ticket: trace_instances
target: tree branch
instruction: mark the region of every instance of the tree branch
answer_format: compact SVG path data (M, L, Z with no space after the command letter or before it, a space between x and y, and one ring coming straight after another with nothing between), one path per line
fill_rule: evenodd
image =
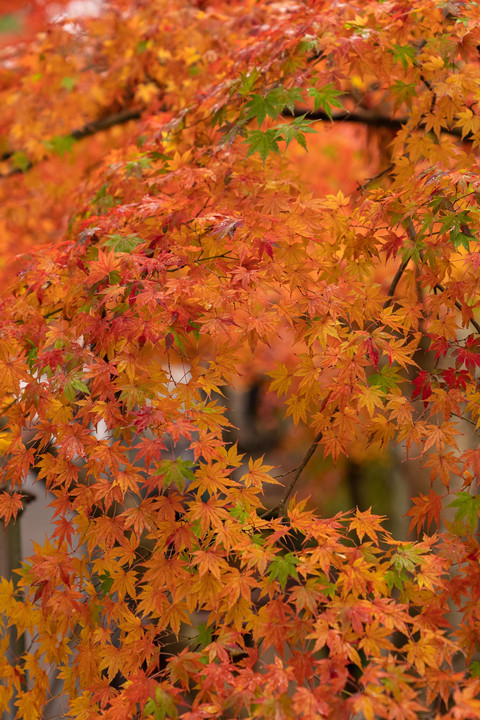
M409 119L407 116L399 118L392 118L388 116L364 110L348 111L332 114L331 119L325 111L318 109L313 111L307 109L295 108L292 112L288 107L282 111L282 115L287 118L304 117L309 120L315 121L336 122L343 122L361 124L374 127L379 127L391 129L397 131L407 124ZM452 128L442 127L441 132L451 135L460 139L464 142L473 142L473 137L470 132L462 138L462 132L460 128ZM419 129L425 129L425 123L415 126Z
M285 508L289 498L295 487L304 469L313 455L323 436L323 432L319 432L314 439L311 445L307 451L300 465L295 469L291 471L294 475L288 486L287 486L279 503L261 515L263 519L272 519L276 517L282 517L285 513Z
M476 331L480 334L480 324L477 322L472 318L470 318L469 323L474 327ZM436 289L443 293L445 292L445 287L439 283L438 282L435 286L435 290ZM455 304L455 306L459 311L463 313L463 308L460 302L456 300L454 304Z
M388 307L391 303L397 286L410 260L410 254L405 261L401 264L396 273L394 277L387 293L388 297L383 306L384 309ZM412 221L410 218L407 231L412 244L414 244L416 239L416 234L414 226Z
M118 112L98 119L98 120L88 123L81 128L73 131L71 135L74 139L79 140L110 128L114 126L121 125L135 119L139 119L143 110L140 108L126 108Z
M390 163L387 167L380 171L372 177L368 178L362 183L358 183L357 190L358 192L362 192L369 184L379 179L385 175L391 172L395 167L394 163Z
M398 269L394 277L387 293L388 297L383 306L383 309L387 308L391 303L397 286L408 264L410 257L408 257L401 265Z
M360 110L352 112L346 111L333 114L331 118L325 111L317 109L312 111L305 108L295 108L293 111L288 108L284 108L282 115L287 118L306 117L306 119L314 121L337 122L346 122L378 127L384 127L396 130L400 130L408 120L408 118L395 119L382 115Z
M111 128L112 127L121 125L133 120L139 119L143 110L140 108L127 108L90 122L79 128L72 131L69 136L76 140L81 140ZM34 163L30 162L23 167L12 168L11 170L0 177L8 177L12 175L24 173L32 167ZM12 158L16 151L4 152L0 159L2 162Z
M360 124L375 127L389 128L396 131L400 130L408 121L408 117L394 118L360 109L352 112L347 111L333 114L331 119L324 110L313 110L295 108L293 111L285 107L282 113L283 117L288 118L301 117L305 115L307 119L314 121L337 122L344 122ZM124 108L124 109L85 124L83 127L74 130L68 135L76 140L80 140L118 125L124 124L132 120L139 119L144 109L139 108ZM461 128L454 128L442 128L442 132L460 138L464 142L472 142L473 136L469 133L462 138ZM0 177L7 177L17 174L25 173L32 168L33 163L29 162L26 166L13 168ZM17 151L7 151L0 156L0 161L8 161ZM420 124L417 128L424 129L426 125Z

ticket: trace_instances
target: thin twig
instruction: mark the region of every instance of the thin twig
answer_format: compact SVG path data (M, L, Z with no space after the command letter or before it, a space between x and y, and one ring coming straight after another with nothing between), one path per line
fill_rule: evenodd
M262 518L267 519L272 519L276 517L280 517L284 515L287 502L297 483L304 469L313 455L323 436L323 432L319 432L314 439L311 445L307 451L300 465L295 470L290 471L295 473L289 485L286 488L280 502L272 508L262 514Z
M389 173L393 170L395 166L394 163L392 163L372 177L368 178L361 184L359 183L357 188L357 192L361 192L371 183Z
M215 259L228 257L230 252L230 251L225 252L225 253L213 256L205 257L207 258L202 258L200 257L193 261L196 263L204 262Z
M388 297L383 306L383 309L387 308L391 303L397 286L410 260L409 256L401 265L398 269L394 277L387 293Z
M53 310L43 316L45 320L55 316L63 311L63 308L58 308L60 309Z
M397 286L407 266L411 256L409 255L406 260L402 263L394 277L387 293L388 297L383 306L384 309L388 307L391 303ZM410 218L409 225L407 231L412 244L414 244L416 239L416 234L414 226L412 221Z
M469 319L470 324L474 327L476 331L480 334L480 324L476 322L473 318ZM435 289L439 290L440 292L444 293L446 288L439 283L435 284ZM463 313L463 307L459 301L455 301L455 306L459 311Z
M17 403L17 398L16 398L10 402L4 407L0 407L0 413L3 415L5 413Z
M452 412L451 415L458 418L459 420L463 421L472 425L477 429L477 423L476 423L472 420L471 419L458 414L454 412Z

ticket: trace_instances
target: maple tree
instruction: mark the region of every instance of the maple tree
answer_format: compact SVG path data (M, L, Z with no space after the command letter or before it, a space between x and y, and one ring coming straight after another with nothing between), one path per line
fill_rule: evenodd
M2 275L0 355L2 482L0 517L9 524L22 510L24 478L34 470L53 497L52 537L0 585L0 707L28 720L39 717L53 698L48 673L53 669L62 682L68 717L79 718L332 718L477 718L480 713L479 613L480 575L478 537L480 450L475 434L480 423L480 364L479 275L480 11L477 3L433 0L332 2L110 0L96 17L58 18L46 2L0 3L2 39L0 70L1 124ZM326 519L296 496L305 466L316 452L336 462L358 448L380 454L396 442L428 469L432 485L411 500L411 540L394 539L374 511L354 509ZM311 435L297 469L273 468L262 458L246 458L224 437L229 422L219 395L224 387L256 374L268 375L278 408ZM269 505L265 488L285 481L278 503ZM12 628L28 642L14 655L9 647ZM342 148L341 163L327 159L332 142Z

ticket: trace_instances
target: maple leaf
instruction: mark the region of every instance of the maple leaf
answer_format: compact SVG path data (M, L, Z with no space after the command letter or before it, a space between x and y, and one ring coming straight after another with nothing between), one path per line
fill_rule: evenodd
M345 109L337 97L343 94L334 88L333 84L329 83L320 89L313 87L309 88L308 93L309 96L314 98L314 109L322 107L328 116L331 121L332 119L332 114L331 107L336 107L341 109Z
M425 371L422 370L419 374L415 379L413 383L414 385L414 389L412 393L412 400L413 400L420 395L426 407L428 403L426 401L432 394L431 382L429 374Z
M90 286L106 278L109 278L111 273L115 273L120 267L120 259L118 258L113 250L109 252L105 252L99 248L98 253L98 260L92 260L89 264L88 280L86 281Z
M448 506L457 508L455 519L457 521L465 520L467 525L472 532L477 524L480 511L480 498L473 496L469 493L464 491L460 491L455 499Z
M276 484L279 482L268 473L273 469L273 466L265 465L263 463L263 457L261 457L256 460L250 459L248 465L248 473L247 473L241 477L241 481L247 487L253 486L259 488L263 487L263 483Z
M459 432L452 422L451 422L440 425L430 425L428 429L428 435L424 443L422 454L426 452L430 448L435 445L437 452L444 452L446 445L450 445L456 447L456 442L454 438Z
M21 511L23 506L22 501L22 493L8 493L3 490L0 494L0 516L4 521L6 527L12 517L16 520L19 511Z
M278 154L280 151L278 144L279 138L277 129L271 128L265 131L254 130L247 133L247 136L244 142L249 145L247 157L257 152L260 154L263 164L271 151Z
M276 557L271 563L270 566L269 576L272 580L277 579L282 590L284 590L286 585L287 580L290 576L297 580L298 578L296 567L298 564L298 558L295 557L293 553L288 553L284 555Z
M273 380L270 386L271 391L276 391L278 396L283 395L287 393L290 387L292 380L291 374L286 365L282 363L277 369L269 373Z
M437 452L429 455L425 463L425 467L431 467L431 481L432 484L436 477L439 477L444 486L448 489L450 482L450 477L458 474L458 470L459 468L457 459L454 453L450 452Z
M11 394L18 394L21 382L29 381L30 377L28 372L28 368L24 360L23 356L13 357L4 351L0 351L0 392L3 396Z
M331 456L334 462L336 462L341 454L348 454L345 448L342 444L340 440L333 431L326 431L323 435L322 439L322 443L324 446L324 457Z
M247 119L257 118L258 128L262 125L267 115L274 119L279 115L281 111L287 104L288 98L290 97L289 103L290 107L294 106L296 101L301 100L301 88L295 88L292 95L292 91L288 91L284 88L275 88L264 97L256 94L251 96L245 107L247 111L246 115Z
M428 530L433 521L438 525L442 506L442 498L431 490L429 495L420 494L418 497L412 498L414 505L405 515L413 517L410 523L410 532L415 528L419 531L425 524Z
M474 336L470 335L467 339L463 348L459 347L456 351L456 366L458 367L464 364L468 370L480 367L480 341Z
M356 396L359 408L365 407L370 417L374 416L375 408L383 408L383 396L384 394L381 389L374 386L368 387L362 389L361 393Z
M474 474L476 478L480 477L480 448L475 449L471 448L473 449L468 450L461 456L460 460L464 460L464 466L465 470L471 467Z
M355 530L360 541L362 542L365 535L369 536L378 545L378 531L384 532L382 528L382 521L384 518L378 516L372 515L370 507L367 511L361 512L357 509L354 518L350 521L349 526L351 530Z

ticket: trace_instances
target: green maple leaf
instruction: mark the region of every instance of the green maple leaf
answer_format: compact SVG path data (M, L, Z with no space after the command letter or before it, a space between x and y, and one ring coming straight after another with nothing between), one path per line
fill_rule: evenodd
M22 28L22 24L18 15L13 13L8 13L0 16L0 34L5 33L11 33L20 31Z
M260 127L268 114L271 118L275 118L278 114L277 107L268 96L264 97L254 94L246 106L247 110L247 119L249 120L255 118L257 119L258 125Z
M101 581L100 592L101 597L105 597L105 596L109 595L111 589L114 581L107 570L101 575L98 576Z
M449 504L449 507L456 507L457 509L455 516L455 522L465 521L468 528L472 531L474 530L477 524L480 510L480 496L475 496L465 491L460 491L457 495L455 500Z
M246 105L247 113L247 121L256 118L259 127L262 125L267 115L274 120L283 110L286 107L293 111L295 103L302 100L302 92L301 88L296 87L289 89L279 87L273 89L265 96L257 95L253 95Z
M401 380L401 379L398 373L398 369L389 365L385 365L381 367L380 372L371 374L368 378L368 386L379 387L385 394L394 389Z
M314 87L308 88L308 96L313 97L314 101L314 109L316 110L321 107L330 119L333 120L331 107L336 107L345 111L345 109L341 102L337 98L344 93L342 93L335 89L334 85L331 83L320 89Z
M270 566L269 577L271 580L278 579L281 589L284 591L288 577L293 577L298 580L298 575L296 569L296 565L298 565L299 561L293 553L288 553L282 556L278 556L271 562Z
M399 546L392 557L392 564L397 573L402 573L402 571L413 572L417 566L421 564L423 552L421 548L417 547L412 543L406 543Z
M307 150L305 135L307 133L316 133L317 131L311 127L308 120L305 115L296 118L291 123L287 123L277 126L278 139L283 139L287 147L292 140L296 140L303 149Z
M44 142L45 147L51 152L61 157L68 153L72 152L74 143L76 142L74 137L70 135L64 136L55 136L51 139Z
M122 235L112 234L105 240L104 245L113 249L117 252L131 253L136 248L138 244L142 242L142 239L136 235L132 234Z
M156 474L163 475L164 486L169 487L173 482L182 493L185 486L185 479L191 481L195 480L195 475L192 469L194 467L194 463L190 461L185 461L178 457L176 460L164 460L156 470Z
M255 130L248 133L244 142L250 145L249 146L247 157L257 152L259 153L264 164L269 153L272 152L279 153L278 140L278 130L272 128L264 132L260 130Z
M61 82L61 87L66 89L70 91L74 88L77 83L76 79L72 77L64 77Z
M203 648L211 644L213 637L212 628L208 626L204 621L198 625L198 633L196 638L196 642Z
M470 665L469 669L472 676L474 676L478 678L480 678L480 662L478 661L473 661Z
M408 103L406 104L410 106L412 97L416 97L417 95L416 87L415 83L405 83L399 80L392 86L392 92L395 96L398 103L403 102Z
M144 710L144 716L152 714L155 720L162 720L176 718L178 717L178 712L174 702L171 696L159 687L157 687L155 693L155 699L150 698L145 705Z
M248 74L241 73L241 80L240 84L238 88L238 92L242 95L248 95L251 91L260 75L259 70L255 69Z
M25 171L30 168L31 164L29 159L27 155L22 151L16 151L12 156L12 160L14 168L17 168L24 172Z
M407 71L409 64L409 59L413 66L416 55L416 49L411 45L403 45L395 44L390 51L393 54L394 62L400 62L405 72Z

